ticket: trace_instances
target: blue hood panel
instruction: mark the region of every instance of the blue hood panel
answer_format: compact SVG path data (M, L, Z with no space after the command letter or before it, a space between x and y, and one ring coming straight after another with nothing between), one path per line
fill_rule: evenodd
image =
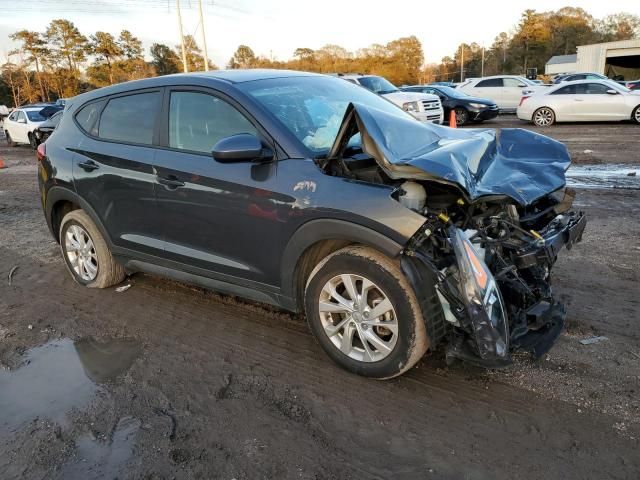
M341 136L350 131L348 124L356 122L364 151L373 157L391 178L410 178L431 180L458 185L472 201L484 196L493 195L508 196L521 205L526 206L565 185L565 173L571 162L567 149L562 143L545 136L519 128L502 129L498 133L492 129L453 129L437 125L421 123L401 114L395 115L358 104L351 104L347 109L333 152L341 141Z

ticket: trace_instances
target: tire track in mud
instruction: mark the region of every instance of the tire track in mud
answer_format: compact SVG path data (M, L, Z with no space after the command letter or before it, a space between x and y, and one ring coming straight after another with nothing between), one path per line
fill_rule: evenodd
M39 268L28 259L18 257L22 271L9 295L30 311L43 311L50 302L60 312L45 321L73 334L136 336L146 343L145 361L162 367L162 373L147 372L144 368L133 368L134 379L139 372L150 386L162 392L167 381L181 387L166 394L176 409L184 403L183 394L192 391L204 392L206 398L188 399L206 413L210 396L215 402L262 404L273 417L307 436L307 442L351 466L351 477L426 475L430 467L441 476L454 476L464 472L477 479L514 470L514 461L529 472L542 471L558 476L587 478L595 472L620 472L623 479L637 467L632 442L618 438L611 428L612 421L600 416L578 415L568 404L541 401L527 392L473 378L474 370L450 369L444 375L426 362L399 379L382 383L349 375L330 362L306 331L306 324L289 316L225 299L221 301L210 293L144 276L133 277L133 288L122 294L84 289L74 284L60 263ZM617 455L602 459L602 445L616 445ZM55 297L31 294L56 284ZM2 247L0 257L3 265L16 254ZM389 467L389 463L405 465L403 470ZM3 286L1 298L10 297ZM596 466L588 460L600 457ZM533 456L528 453L532 447L538 452ZM598 438L591 436L590 431L598 431ZM223 390L222 398L214 398Z

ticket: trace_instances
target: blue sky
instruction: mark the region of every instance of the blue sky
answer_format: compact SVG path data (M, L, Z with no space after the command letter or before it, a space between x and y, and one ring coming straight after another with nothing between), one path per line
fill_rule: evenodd
M451 55L458 43L475 41L489 45L500 31L509 31L518 21L521 13L529 7L540 11L557 9L565 5L582 7L596 17L623 11L640 15L640 0L576 1L559 2L555 0L460 0L452 2L430 2L426 0L383 1L337 0L317 0L313 2L301 0L202 0L209 56L219 66L224 66L239 44L247 44L258 54L288 60L296 47L318 48L328 43L338 44L352 50L414 34L422 41L426 62L439 61L444 55ZM86 35L101 30L116 34L123 29L128 29L142 39L146 48L156 41L174 46L179 39L175 0L0 0L0 63L14 46L8 38L8 34L19 29L43 30L53 18L68 18ZM197 0L181 0L184 32L196 34L197 42L201 42L198 26Z

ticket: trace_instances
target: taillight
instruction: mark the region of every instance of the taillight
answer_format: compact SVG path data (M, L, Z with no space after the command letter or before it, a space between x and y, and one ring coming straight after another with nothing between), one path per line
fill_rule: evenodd
M525 100L529 98L529 96L525 96L521 97L521 98L520 102L518 106L521 106L524 102Z
M45 143L41 143L37 148L36 153L37 160L40 162L44 161L46 158L46 145Z

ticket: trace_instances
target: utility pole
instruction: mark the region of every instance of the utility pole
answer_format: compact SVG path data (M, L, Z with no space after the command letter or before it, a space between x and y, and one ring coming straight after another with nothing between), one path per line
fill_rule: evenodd
M202 0L199 0L199 12L201 29L203 46L204 66L204 70L207 71L209 70L208 61L207 45L206 43L205 28L202 10Z
M460 46L461 52L461 63L460 78L460 82L463 82L464 80L464 44L461 44L461 48Z
M188 67L185 46L184 41L183 28L181 16L180 5L180 0L176 0L177 13L178 17L179 25L179 29L181 44L182 55L183 67L184 72L188 74Z
M485 53L485 49L483 44L482 49L481 67L481 77L484 77L484 69Z

